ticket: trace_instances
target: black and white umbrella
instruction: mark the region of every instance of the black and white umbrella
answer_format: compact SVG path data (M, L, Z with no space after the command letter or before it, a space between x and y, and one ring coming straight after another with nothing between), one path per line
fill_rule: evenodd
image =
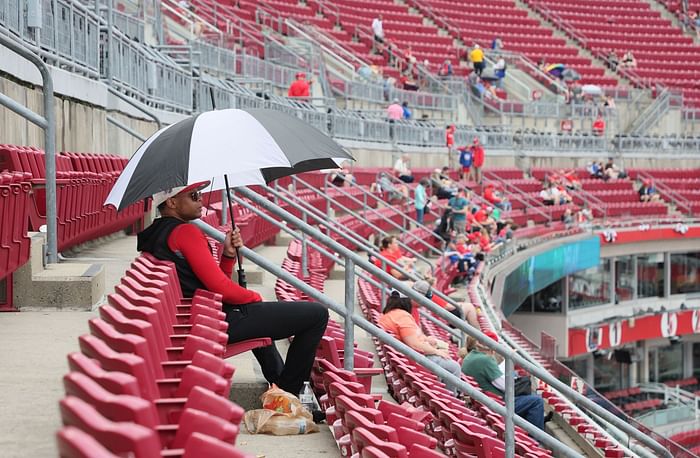
M212 190L226 188L224 176L231 187L268 183L275 179L307 171L335 168L343 161L353 159L342 146L312 126L293 116L278 111L262 109L240 110L234 108L207 112L188 118L160 130L144 142L129 161L105 201L105 205L113 205L119 210L161 191L210 179Z
M259 109L244 110L227 109L201 113L160 130L150 137L134 154L120 175L104 203L121 210L132 204L162 191L203 181L211 181L210 190L267 183L275 179L303 172L338 167L344 160L354 160L343 147L315 128L295 117L278 111ZM245 287L245 278L240 256L237 252L239 284ZM229 195L228 202L232 226L235 228Z

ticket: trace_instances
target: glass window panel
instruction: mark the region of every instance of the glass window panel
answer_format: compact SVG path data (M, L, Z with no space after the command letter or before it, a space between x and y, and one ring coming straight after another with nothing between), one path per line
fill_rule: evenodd
M652 297L663 297L664 293L664 257L662 253L654 253L656 254L637 255L637 294L639 298Z
M600 265L581 271L575 273L569 276L569 308L573 309L596 305L605 304L610 302L609 282L610 274L610 260L606 259L602 259Z
M619 302L633 299L634 285L633 256L622 256L615 259L615 283L616 301Z
M595 356L594 363L594 388L600 392L616 390L624 388L623 381L628 380L629 369L629 365L617 362L614 358L608 358L608 355Z
M695 293L700 291L700 252L694 252L690 253L671 254L671 294Z
M667 346L658 348L658 370L659 378L658 382L664 382L670 380L678 380L682 379L683 369L683 345L679 343L675 343Z

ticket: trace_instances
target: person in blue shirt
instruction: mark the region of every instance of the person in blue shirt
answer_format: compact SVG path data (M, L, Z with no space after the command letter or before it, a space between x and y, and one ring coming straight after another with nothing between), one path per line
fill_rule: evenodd
M402 104L403 114L403 119L405 119L407 120L412 118L412 113L408 105L408 102L404 101Z
M465 147L460 147L459 150L460 151L459 162L462 167L461 179L466 181L471 175L471 169L473 157L470 149Z
M642 184L638 191L640 198L640 202L651 202L658 201L660 198L650 179L645 179Z
M426 189L429 185L429 181L425 178L422 178L419 182L414 192L414 204L416 212L416 219L418 223L422 225L424 220L425 211L427 207L427 194Z
M465 196L465 192L463 188L460 188L456 196L451 198L448 203L451 210L452 216L453 229L459 234L466 232L466 217L469 203Z

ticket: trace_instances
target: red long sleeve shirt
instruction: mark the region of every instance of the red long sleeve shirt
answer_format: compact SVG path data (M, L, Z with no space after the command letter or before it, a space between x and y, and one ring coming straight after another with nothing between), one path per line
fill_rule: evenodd
M172 231L168 238L168 247L174 252L180 252L189 264L193 272L202 282L209 291L221 294L225 303L236 305L263 301L262 297L256 292L242 287L231 280L235 259L222 256L220 264L218 266L210 251L207 240L199 228L190 224L181 224Z

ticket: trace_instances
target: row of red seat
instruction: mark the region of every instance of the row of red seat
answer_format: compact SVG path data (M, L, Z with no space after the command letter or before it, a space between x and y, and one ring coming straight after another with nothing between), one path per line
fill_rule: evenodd
M137 203L118 213L113 207L104 207L103 204L119 173L127 162L125 158L103 154L98 155L71 153L62 153L56 156L56 189L58 233L58 249L64 250L73 246L117 231L135 224L142 219L145 209L143 202ZM35 148L6 145L0 145L0 170L24 173L26 181L31 187L30 197L27 204L29 223L26 229L36 231L46 223L46 183L45 156L44 152Z
M226 323L220 296L199 290L191 300L183 299L174 265L169 262L159 261L149 255L143 255L135 260L100 311L100 317L89 320L90 333L79 338L81 352L68 354L70 371L64 378L66 397L60 402L61 416L65 427L57 433L61 457L70 457L128 455L138 457L169 456L201 456L240 457L247 456L233 446L244 411L228 399L234 369L222 359L259 346L270 345L270 339L258 339L227 345Z
M30 198L31 186L26 174L19 172L12 173L2 172L0 176L0 217L2 221L0 228L0 280L5 278L28 261L30 253L30 241L27 236L28 224L28 213Z

